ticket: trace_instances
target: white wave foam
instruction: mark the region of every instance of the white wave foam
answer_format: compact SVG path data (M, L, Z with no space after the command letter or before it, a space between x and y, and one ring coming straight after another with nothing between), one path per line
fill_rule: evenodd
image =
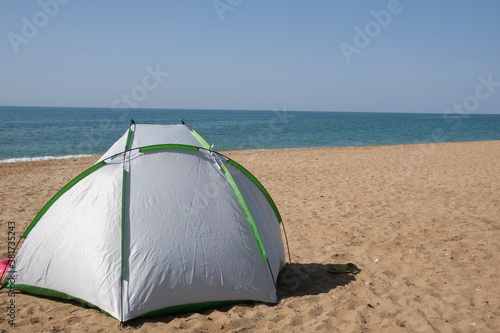
M80 155L76 155L56 156L50 156L30 157L12 158L1 160L0 159L0 163L5 163L26 162L36 161L51 160L64 159L75 158L90 157L95 155L82 154Z

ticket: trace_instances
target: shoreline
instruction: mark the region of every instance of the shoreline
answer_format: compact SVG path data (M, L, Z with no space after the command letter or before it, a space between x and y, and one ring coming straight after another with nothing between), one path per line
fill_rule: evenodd
M116 320L76 302L39 297L23 293L16 295L16 327L7 327L6 310L0 310L0 322L6 329L18 332L86 331L133 332L185 330L189 332L216 331L280 332L285 331L357 332L458 331L500 332L500 289L498 285L500 258L500 153L500 141L473 141L471 142L378 146L239 151L221 152L248 169L264 186L274 200L285 223L292 263L285 267L278 280L279 303L274 306L258 303L223 306L199 312L132 320L122 329ZM97 161L98 156L81 158L0 164L0 260L7 256L7 232L10 220L14 222L18 238L37 213L54 194L72 179ZM362 270L354 275L327 273L331 265L353 263ZM11 299L5 287L0 293L0 309L6 309Z
M500 140L484 140L480 141L464 141L442 142L416 143L404 144L371 145L365 146L336 146L314 147L283 148L276 148L278 149L270 148L241 150L215 151L222 154L238 152L248 152L271 151L303 150L326 149L352 149L361 148L384 147L395 147L423 145L439 145L443 144L466 143L489 142L500 142ZM21 163L26 163L47 161L62 160L86 158L94 157L99 158L103 155L85 154L80 155L47 156L28 157L10 158L0 160L0 165L4 164Z

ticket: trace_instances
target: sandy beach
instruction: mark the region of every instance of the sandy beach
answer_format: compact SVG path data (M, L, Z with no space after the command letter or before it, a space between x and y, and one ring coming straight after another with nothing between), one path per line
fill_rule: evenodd
M330 148L229 152L225 154L242 164L260 180L274 199L284 220L289 242L292 263L282 271L278 284L280 302L275 306L259 303L225 306L196 313L131 320L121 329L117 320L79 303L19 294L15 296L17 310L14 327L8 324L8 305L12 298L5 288L0 292L0 332L155 332L172 331L205 332L466 332L500 332L500 141L475 142L348 148ZM13 220L18 238L45 203L65 184L96 161L97 157L88 158L0 164L0 259L7 257L7 240L8 222ZM327 271L332 265L352 263L362 270L357 274L332 274Z

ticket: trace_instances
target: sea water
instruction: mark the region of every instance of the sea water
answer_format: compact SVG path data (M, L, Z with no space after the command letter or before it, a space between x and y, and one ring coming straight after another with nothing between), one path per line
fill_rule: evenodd
M218 151L236 150L363 146L466 141L500 140L500 115L419 113L324 112L275 110L270 111L130 109L86 108L19 107L0 107L0 162L28 161L103 154L129 128L131 118L138 123L171 124L180 124L183 119Z

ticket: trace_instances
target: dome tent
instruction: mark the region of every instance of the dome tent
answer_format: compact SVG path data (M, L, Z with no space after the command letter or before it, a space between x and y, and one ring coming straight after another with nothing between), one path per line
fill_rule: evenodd
M281 217L269 194L253 175L236 162L214 151L196 132L185 125L160 125L138 124L132 123L126 133L91 167L64 186L41 210L23 234L24 242L6 278L15 274L15 288L30 293L78 300L98 308L103 312L123 322L137 317L196 310L228 302L251 301L276 303L276 278L286 262L280 228Z

